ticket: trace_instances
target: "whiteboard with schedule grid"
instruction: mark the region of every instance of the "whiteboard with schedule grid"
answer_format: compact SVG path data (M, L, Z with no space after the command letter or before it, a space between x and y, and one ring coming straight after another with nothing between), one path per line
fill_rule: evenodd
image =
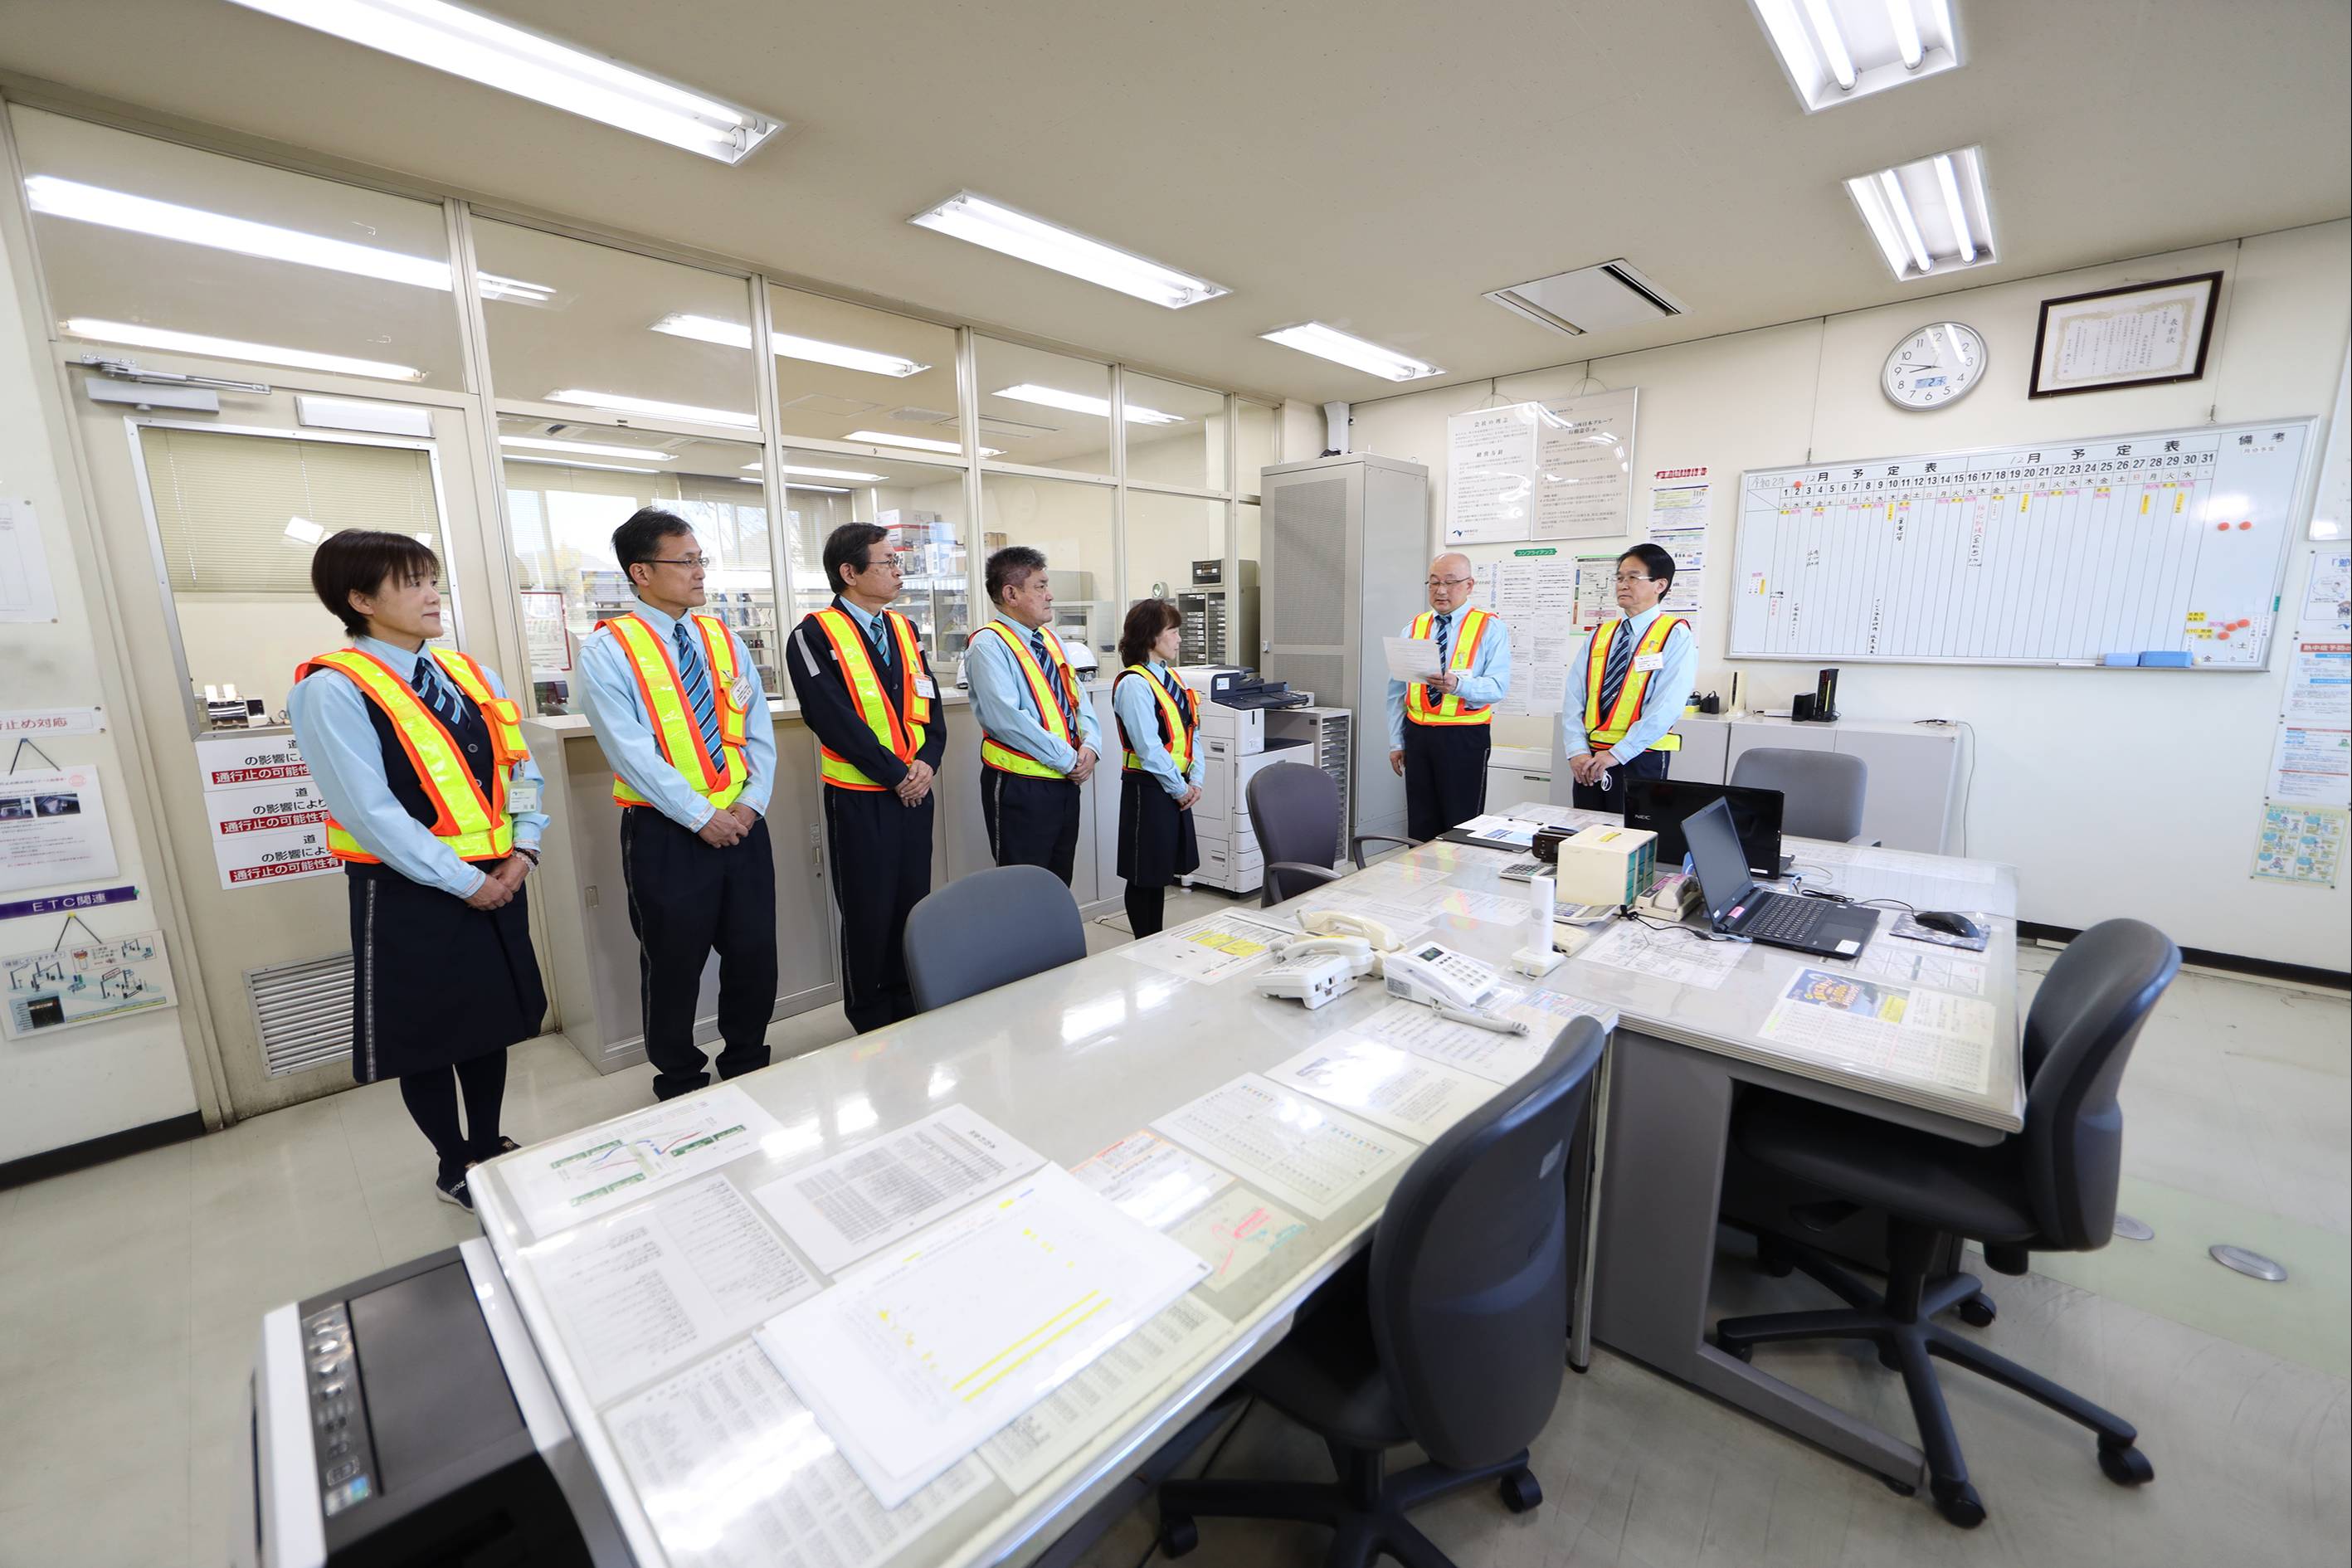
M1728 656L1828 661L2100 666L2155 654L2200 670L2261 670L2266 664L2284 556L2303 530L2315 421L2303 418L1749 471L1741 476Z

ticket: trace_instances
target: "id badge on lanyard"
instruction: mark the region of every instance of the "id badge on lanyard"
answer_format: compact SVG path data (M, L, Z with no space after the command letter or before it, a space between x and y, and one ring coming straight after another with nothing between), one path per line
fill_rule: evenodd
M510 815L536 814L541 810L542 788L541 780L527 776L522 773L520 764L517 763L510 773L507 792L507 809Z

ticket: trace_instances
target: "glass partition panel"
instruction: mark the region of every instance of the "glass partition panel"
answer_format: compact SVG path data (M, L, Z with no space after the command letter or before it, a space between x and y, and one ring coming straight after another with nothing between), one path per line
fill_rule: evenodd
M1234 417L1235 436L1238 445L1237 494L1256 495L1261 491L1261 471L1276 461L1276 411L1268 406L1236 398Z
M914 620L936 665L951 664L971 627L962 469L887 459L851 458L823 451L794 451L784 452L785 516L796 611L794 618L829 604L833 595L822 563L825 542L834 530L850 521L875 523L891 531L888 549L899 556L904 578L901 595L892 606Z
M979 441L984 460L1104 475L1113 473L1109 439L1109 372L1108 365L982 337L975 340L976 377L979 393Z
M25 191L58 330L63 336L125 352L160 352L456 388L464 383L443 207L272 168L19 106L9 110L26 175Z
M1114 569L1113 490L1107 486L990 473L982 478L984 546L988 552L1010 544L1028 545L1045 553L1055 602L1053 625L1066 645L1086 644L1105 664L1113 660L1125 605L1119 595ZM980 616L993 615L992 607L982 605Z
M349 641L339 622L320 606L309 580L312 553L326 536L356 527L410 534L447 560L432 454L425 446L147 426L138 430L141 478L151 512L177 639L194 699L215 687L228 700L260 700L267 721L280 722L293 671L304 659ZM452 586L445 575L442 587L451 598L445 626L454 643L459 629Z
M1228 503L1224 501L1130 490L1126 502L1126 598L1118 608L1121 621L1129 604L1147 595L1174 600L1184 616L1184 663L1223 662L1229 658L1223 574Z
M1223 395L1128 372L1123 380L1127 479L1130 484L1160 484L1223 491L1226 488L1226 433Z
M499 221L477 217L473 230L493 383L499 399L580 405L620 424L645 417L758 429L751 349L750 292L746 280Z
M784 436L841 440L873 440L873 432L961 445L956 376L957 334L953 329L802 291L768 287L780 431Z
M769 521L757 468L761 448L751 444L677 437L628 429L506 416L499 419L501 462L534 698L541 714L578 711L576 663L579 643L599 621L627 612L635 598L612 547L612 531L639 507L652 504L675 511L693 527L699 552L708 558L703 610L726 621L743 638L769 695L778 695L782 642L769 543Z

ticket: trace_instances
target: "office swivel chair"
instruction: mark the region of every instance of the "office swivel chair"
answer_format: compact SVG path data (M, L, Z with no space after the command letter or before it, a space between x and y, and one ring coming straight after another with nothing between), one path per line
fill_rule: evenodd
M1527 1467L1529 1446L1551 1415L1561 1382L1561 1327L1569 1309L1570 1229L1563 1179L1605 1036L1593 1018L1570 1022L1539 1066L1445 1132L1409 1166L1389 1200L1369 1249L1328 1285L1287 1338L1245 1376L1247 1388L1323 1438L1339 1479L1335 1482L1189 1481L1160 1487L1160 1546L1172 1558L1194 1549L1199 1516L1302 1520L1335 1529L1329 1568L1366 1568L1383 1551L1414 1568L1453 1568L1449 1560L1404 1517L1409 1510L1483 1480L1498 1479L1506 1506L1522 1513L1541 1503L1541 1489ZM1382 1473L1386 1449L1417 1443L1431 1462L1392 1476Z
M1979 1327L1993 1319L1973 1275L1928 1276L1927 1256L1952 1235L1982 1242L1988 1265L2003 1274L2024 1274L2030 1251L2089 1251L2112 1237L2123 1131L2116 1089L2139 1030L2179 967L2179 950L2158 930L2134 920L2110 920L2072 942L2043 980L2025 1023L2024 1060L2029 1096L2023 1131L1986 1150L1797 1098L1758 1090L1743 1097L1732 1135L1744 1154L1775 1170L1888 1213L1889 1276L1883 1297L1807 1248L1779 1243L1791 1262L1847 1301L1846 1309L1733 1318L1717 1324L1717 1346L1745 1361L1758 1345L1796 1340L1873 1339L1883 1363L1901 1373L1927 1456L1935 1503L1948 1521L1969 1529L1986 1513L1971 1485L1931 1357L1940 1357L2010 1387L2095 1431L2102 1471L2117 1485L2138 1486L2154 1476L2129 1422L1932 1321L1951 1306Z
M1266 766L1251 778L1246 792L1249 815L1265 860L1261 907L1270 907L1317 884L1337 879L1342 874L1330 869L1329 856L1339 841L1341 827L1338 782L1319 769L1297 763ZM1409 847L1416 841L1387 835L1362 835L1351 840L1350 850L1356 869L1365 868L1364 844L1383 842Z
M928 1011L1087 956L1084 921L1070 889L1048 869L1022 865L987 869L961 879L922 899L909 913L903 940L913 999L920 1011Z
M1780 748L1757 748L1743 752L1736 763L1729 783L1736 786L1778 790L1784 795L1782 831L1793 836L1848 843L1860 838L1867 786L1867 765L1859 757L1837 752Z

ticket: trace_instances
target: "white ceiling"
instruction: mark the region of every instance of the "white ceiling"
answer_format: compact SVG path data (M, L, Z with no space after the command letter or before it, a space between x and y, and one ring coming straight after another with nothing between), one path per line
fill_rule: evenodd
M792 129L734 169L214 0L0 0L0 70L414 176L1232 387L1314 399L1377 396L1389 384L1256 340L1263 330L1316 317L1444 365L1455 382L1922 295L1891 279L1840 186L1844 175L1970 142L1983 143L2002 261L1965 276L1971 286L2341 216L2352 208L2352 31L2343 0L1953 0L1969 59L1966 68L1811 117L1802 114L1744 0L1236 3L1152 6L1087 0L877 0L782 5L772 0L486 0L498 14L788 121ZM1232 296L1171 312L908 226L908 216L967 186L1226 284ZM1622 255L1689 307L1682 320L1567 340L1482 300L1484 290Z

